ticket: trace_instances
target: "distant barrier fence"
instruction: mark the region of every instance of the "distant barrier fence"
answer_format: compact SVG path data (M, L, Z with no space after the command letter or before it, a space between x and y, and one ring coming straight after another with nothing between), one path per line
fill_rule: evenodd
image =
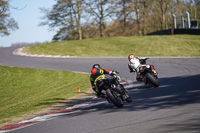
M146 34L147 35L166 35L181 34L185 34L196 35L200 35L200 29L170 29L166 30L158 31Z

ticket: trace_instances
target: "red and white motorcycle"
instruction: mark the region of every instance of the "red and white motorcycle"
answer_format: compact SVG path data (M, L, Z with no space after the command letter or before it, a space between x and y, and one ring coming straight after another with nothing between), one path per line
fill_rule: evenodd
M159 87L160 83L159 85L158 76L158 74L155 69L153 65L150 65L146 64L146 60L150 58L146 58L147 57L143 58L136 58L139 60L139 64L135 64L138 65L136 73L137 74L136 76L136 80L139 81L144 82L146 84L150 84L154 86L155 87ZM135 70L131 68L129 64L129 68L131 71L129 72L135 72Z

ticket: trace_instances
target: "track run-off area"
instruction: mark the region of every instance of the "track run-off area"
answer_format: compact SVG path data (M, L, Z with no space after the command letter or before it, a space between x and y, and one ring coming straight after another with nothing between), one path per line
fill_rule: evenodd
M66 58L58 57L36 57L14 55L13 51L17 49L16 47L10 47L8 48L0 48L0 65L5 66L12 66L38 69L57 70L89 73L93 64L98 63L102 66L110 70L116 70L120 72L120 76L123 80L123 82L133 100L132 104L126 103L123 108L117 108L103 99L93 98L80 104L68 107L64 110L60 110L46 115L23 121L14 125L9 125L0 129L0 133L6 132L17 133L87 133L157 133L165 132L184 133L199 133L200 131L200 58L178 57L174 58L166 57L149 57L150 59L146 62L155 66L155 68L159 74L160 87L156 88L152 88L139 82L136 82L134 73L130 73L128 67L128 62L127 57L121 57L111 58L107 57L103 58L87 58L65 57ZM128 56L131 53L127 53Z

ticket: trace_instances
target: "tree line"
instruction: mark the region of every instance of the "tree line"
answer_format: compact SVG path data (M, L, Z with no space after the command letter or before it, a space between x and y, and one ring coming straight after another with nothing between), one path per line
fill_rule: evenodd
M15 30L19 28L17 22L11 17L10 16L10 8L9 1L7 0L0 0L0 36L7 36L9 35L11 30Z
M189 12L192 19L198 19L200 22L200 0L56 0L56 4L53 5L51 9L43 8L40 9L43 16L39 25L42 26L47 25L51 31L55 29L56 33L53 38L54 41L67 40L79 40L88 38L99 37L123 36L142 35L156 31L166 29L173 28L173 14L179 14L184 13L187 11ZM18 29L18 26L14 19L10 18L9 7L8 0L0 0L0 35L9 35L9 31Z
M188 11L192 18L200 20L200 0L57 0L57 3L50 9L41 8L42 13L46 15L43 16L43 22L40 23L40 25L48 25L50 29L56 29L58 33L54 36L53 40L57 41L60 40L74 40L79 39L79 40L87 38L98 37L123 36L140 35L144 35L148 33L160 30L168 29L173 27L173 14L180 14Z

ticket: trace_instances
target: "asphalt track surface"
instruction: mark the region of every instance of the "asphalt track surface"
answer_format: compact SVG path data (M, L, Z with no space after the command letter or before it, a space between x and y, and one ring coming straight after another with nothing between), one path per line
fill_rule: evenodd
M150 58L146 63L154 65L159 74L160 88L152 88L141 83L135 82L135 74L129 72L127 64L128 63L127 58L70 58L64 59L30 57L16 56L11 54L15 48L0 48L0 65L7 66L13 66L31 68L39 69L58 70L72 71L89 73L93 64L98 63L107 69L120 71L120 77L131 81L131 87L128 87L129 93L133 100L131 104L125 103L124 107L119 109L106 102L90 106L76 112L70 114L64 115L26 127L16 130L10 132L14 133L89 133L162 133L166 133L170 132L179 133L200 133L200 58Z

